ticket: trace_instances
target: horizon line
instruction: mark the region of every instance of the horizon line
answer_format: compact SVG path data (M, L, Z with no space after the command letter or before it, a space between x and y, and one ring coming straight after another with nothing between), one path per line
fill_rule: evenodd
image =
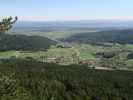
M133 21L133 19L81 19L77 20L79 19L73 20L74 19L68 20L69 19L59 20L61 19L57 20L24 20L21 19L17 21L20 22L67 22L71 21L75 22L80 21Z

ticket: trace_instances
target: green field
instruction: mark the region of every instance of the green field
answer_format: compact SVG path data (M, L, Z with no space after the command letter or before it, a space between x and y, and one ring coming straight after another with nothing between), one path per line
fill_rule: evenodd
M0 52L0 57L1 59L12 58L20 58L24 59L27 58L34 59L38 61L53 62L53 60L48 60L51 59L57 59L60 64L70 64L77 63L77 61L74 61L79 59L81 61L89 60L93 60L97 63L94 64L95 67L103 67L103 66L107 67L111 66L111 68L117 66L117 68L126 68L133 69L133 64L132 62L133 58L129 59L127 58L129 54L133 52L133 45L123 45L117 44L113 46L109 47L104 47L95 45L81 44L70 44L73 46L70 48L59 48L55 46L50 46L52 47L44 51L6 51ZM110 55L115 54L115 56L109 59L102 59L97 57L97 53L103 53L103 51L106 55Z
M31 57L35 59L40 59L41 56L46 56L50 58L59 57L71 58L71 57L73 53L77 53L78 52L81 59L88 59L95 58L93 54L95 52L92 50L88 50L89 48L85 50L84 49L83 45L82 47L78 47L76 46L72 48L62 48L52 47L46 51L33 51L35 52L29 51L8 51L0 52L0 57L3 58L9 58L15 56L13 57L22 58ZM91 49L93 49L92 47Z

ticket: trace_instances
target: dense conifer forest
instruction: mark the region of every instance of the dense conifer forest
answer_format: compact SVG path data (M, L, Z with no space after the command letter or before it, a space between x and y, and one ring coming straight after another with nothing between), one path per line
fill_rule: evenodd
M4 60L0 62L0 99L3 100L132 100L133 96L133 77L133 72L131 71L121 71L117 70L113 71L101 70L90 69L86 66L80 65L68 65L66 66L62 65L52 64L37 62L33 60L29 59L25 60L21 59L14 59L10 60Z

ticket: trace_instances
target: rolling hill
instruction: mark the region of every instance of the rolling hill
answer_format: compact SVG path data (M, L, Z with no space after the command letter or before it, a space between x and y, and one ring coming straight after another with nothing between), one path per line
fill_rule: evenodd
M56 43L56 42L45 37L38 36L34 36L18 35L14 35L4 34L0 34L0 49L1 51L10 50L33 50L48 49L51 45L55 45Z
M69 37L65 39L61 39L64 41L71 42L86 43L94 43L92 44L97 43L103 43L108 42L113 43L128 44L133 44L133 30L131 29L127 29L123 30L113 30L105 31L95 32L91 32L79 33Z

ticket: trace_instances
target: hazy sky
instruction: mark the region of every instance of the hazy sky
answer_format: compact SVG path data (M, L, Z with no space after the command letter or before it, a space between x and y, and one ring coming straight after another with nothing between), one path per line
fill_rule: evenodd
M22 20L63 20L79 20L98 19L110 19L129 20L133 20L133 0L0 0L0 16L19 16L19 19Z

